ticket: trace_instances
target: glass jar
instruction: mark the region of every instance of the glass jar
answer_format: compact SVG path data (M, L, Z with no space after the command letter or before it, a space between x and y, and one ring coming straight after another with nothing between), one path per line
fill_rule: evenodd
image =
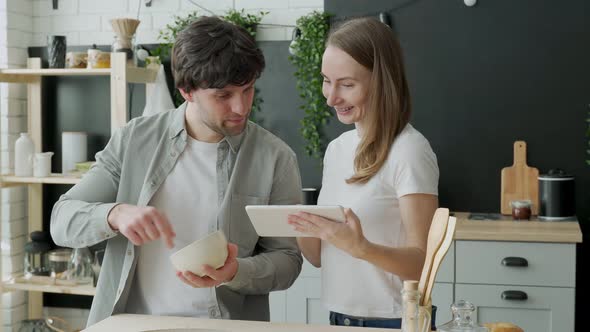
M48 253L48 260L50 277L60 279L66 279L65 273L68 269L68 264L73 250L64 248L60 249L53 250Z
M78 284L88 284L93 282L92 256L88 248L74 248L69 261L68 266L67 280L76 282Z
M436 328L438 332L489 332L488 328L478 325L474 319L475 315L475 306L471 303L463 300L459 300L451 305L451 309L453 317L451 321Z
M512 209L512 216L514 220L530 220L531 214L532 203L531 200L516 200L510 202Z
M47 253L50 249L49 236L46 232L40 231L33 231L30 235L31 241L25 244L24 251L25 251L24 272L25 278L30 278L33 276L48 276L48 270Z
M137 66L137 62L135 40L135 36L125 36L115 35L114 38L111 49L112 52L121 52L126 53L127 65L130 66Z

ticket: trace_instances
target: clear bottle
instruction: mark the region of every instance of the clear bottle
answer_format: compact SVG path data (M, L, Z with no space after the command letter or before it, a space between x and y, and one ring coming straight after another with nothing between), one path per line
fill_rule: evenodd
M463 300L459 300L451 305L451 307L453 318L450 322L437 327L438 332L489 332L488 328L478 325L475 319L475 306L471 303Z
M403 309L402 317L401 332L430 332L431 316L429 311L424 307L420 306L420 298L421 294L418 290L418 281L410 280L406 280L403 282L402 297L402 311Z
M15 176L33 176L33 156L35 152L35 148L34 143L28 133L21 133L19 138L15 141Z

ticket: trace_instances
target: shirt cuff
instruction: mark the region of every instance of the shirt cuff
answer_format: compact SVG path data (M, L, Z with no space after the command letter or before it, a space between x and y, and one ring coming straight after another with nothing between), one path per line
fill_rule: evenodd
M236 258L238 264L238 268L237 272L231 281L225 282L218 286L225 286L235 291L239 290L248 284L251 280L255 270L255 265L250 259L246 258Z
M103 237L103 240L105 240L116 236L119 232L112 229L107 220L108 216L110 212L113 208L122 203L106 203L101 205L97 207L97 215L104 220L103 226L100 233Z

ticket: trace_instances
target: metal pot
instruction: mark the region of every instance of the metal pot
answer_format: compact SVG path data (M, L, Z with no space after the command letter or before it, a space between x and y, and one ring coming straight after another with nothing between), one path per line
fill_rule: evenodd
M575 187L574 176L566 173L560 169L552 169L547 174L543 174L538 177L539 181L539 218L545 220L565 220L575 217Z

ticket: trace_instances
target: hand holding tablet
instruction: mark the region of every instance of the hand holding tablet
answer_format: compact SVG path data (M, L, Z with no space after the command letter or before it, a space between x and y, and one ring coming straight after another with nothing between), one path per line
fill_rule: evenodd
M259 236L276 237L309 237L309 235L296 231L292 225L288 224L288 215L300 212L305 212L321 216L333 220L343 222L345 221L344 209L340 206L295 205L247 205L245 209L255 229Z

